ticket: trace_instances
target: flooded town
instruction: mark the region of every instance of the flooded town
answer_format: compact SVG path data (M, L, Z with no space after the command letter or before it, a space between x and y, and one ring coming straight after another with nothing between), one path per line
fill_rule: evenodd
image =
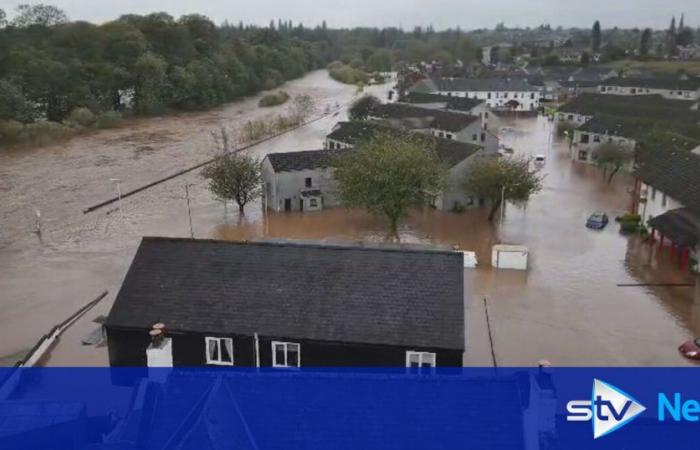
M0 316L4 329L0 350L5 364L13 364L52 326L107 289L108 297L71 327L45 358L46 365L107 365L107 347L82 345L80 340L97 326L93 319L106 315L142 236L190 237L229 240L287 239L336 243L382 243L388 239L382 219L357 209L335 207L316 212L264 212L260 198L240 214L234 204L225 205L213 197L199 171L190 172L84 215L82 209L115 196L118 188L126 192L216 156L217 148L213 135L223 127L235 136L244 122L259 113L256 97L208 112L136 121L116 130L100 131L44 148L10 150L0 153L2 176L2 242L0 278L3 306ZM493 365L491 349L498 365L532 365L543 359L558 365L684 365L690 363L675 351L680 342L700 332L698 293L694 274L680 270L664 252L640 238L622 236L614 225L598 232L583 227L590 212L600 210L615 218L629 210L632 200L633 177L622 173L608 184L598 168L571 160L568 140L557 136L554 123L543 116L504 118L500 134L502 145L526 157L544 154L543 189L524 206L507 205L502 220L488 221L484 207L457 213L425 208L413 212L399 230L400 242L475 251L479 266L465 269L466 350L464 365ZM244 151L253 155L323 148L325 137L339 121L347 120L347 105L359 96L353 87L333 81L321 70L284 85L286 92L309 94L321 119ZM499 243L527 245L531 256L528 271L498 270L491 267L491 247ZM386 99L392 83L369 87L367 92ZM492 336L487 331L485 308L487 304ZM34 233L39 221L42 233Z
M13 4L0 0L0 450L200 449L263 450L447 449L554 450L696 448L700 415L700 129L700 3L688 1L492 2L372 2L361 0L348 4L259 0L255 3L139 1L96 4L82 0Z

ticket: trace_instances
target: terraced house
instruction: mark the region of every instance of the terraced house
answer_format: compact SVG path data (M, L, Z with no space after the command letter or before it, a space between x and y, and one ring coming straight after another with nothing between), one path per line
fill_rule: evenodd
M490 130L486 121L478 116L428 108L406 104L379 104L368 115L369 120L379 121L394 128L419 132L441 138L449 139L481 146L489 152L496 152L500 143L495 132Z
M536 111L540 104L541 94L541 89L532 85L522 78L505 78L477 79L455 78L437 78L422 80L412 87L409 92L432 93L447 96L470 98L485 101L491 109L501 111L517 111L521 112Z
M700 100L700 77L688 77L684 78L616 78L607 80L600 84L599 91L601 94L612 95L644 95L657 94L667 99Z
M442 110L472 115L480 118L485 129L498 130L500 126L500 122L498 117L487 104L484 100L471 98L447 96L436 94L428 94L416 92L412 92L399 99L399 103L410 104L424 108Z

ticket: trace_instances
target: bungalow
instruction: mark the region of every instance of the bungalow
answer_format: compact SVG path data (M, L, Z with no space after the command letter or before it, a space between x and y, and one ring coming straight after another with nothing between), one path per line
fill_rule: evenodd
M491 109L503 111L536 111L540 102L541 90L520 78L467 79L463 78L435 78L420 81L410 89L411 92L434 93L442 95L477 99L485 101Z
M376 105L368 115L368 120L380 121L394 128L420 132L442 138L471 143L482 146L489 152L497 152L499 144L498 137L488 130L488 114L486 119L481 119L477 116L454 112L421 107L407 104L395 104Z
M691 259L696 264L699 259L698 244L700 237L700 154L682 149L674 149L669 151L656 150L643 152L639 155L635 173L634 205L633 211L641 216L643 222L652 230L652 243L658 238L661 249L666 241L670 244L671 257L677 257L682 267Z
M605 116L601 115L594 117L576 129L574 131L571 148L571 158L577 161L588 163L595 163L597 159L596 151L602 144L613 143L633 153L637 143L636 137L640 135L644 130L639 128L644 125L623 118L611 116ZM630 159L628 169L630 169L632 164L632 159Z
M497 152L488 151L477 145L431 136L425 136L426 142L435 146L438 157L448 170L447 189L432 199L431 206L444 211L451 210L458 210L465 207L479 206L480 199L465 192L464 187L465 177L468 177L470 165L479 158L498 156ZM380 131L402 133L395 129L370 122L340 122L326 138L326 149L348 149L353 147L360 142L371 137L375 133ZM479 139L485 139L487 131L481 130Z
M607 80L601 83L599 87L599 92L603 94L612 95L642 95L657 94L667 99L700 100L700 77L692 77L687 79L675 78L615 78Z
M462 252L395 247L375 247L263 242L235 242L171 238L145 237L140 244L105 324L111 366L173 367L212 366L270 367L282 369L325 366L329 367L411 367L462 366L465 345L464 274Z

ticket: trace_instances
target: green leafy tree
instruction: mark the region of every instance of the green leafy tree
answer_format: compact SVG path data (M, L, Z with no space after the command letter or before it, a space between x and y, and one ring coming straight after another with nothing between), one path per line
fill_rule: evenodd
M68 17L65 12L55 6L42 4L28 5L30 4L20 4L16 9L16 14L12 22L14 26L19 28L37 25L47 27L68 22Z
M381 103L375 96L369 95L364 95L358 99L353 102L348 111L349 117L352 120L363 120L367 118L372 109Z
M371 54L367 60L366 65L367 69L372 72L387 72L391 71L392 65L392 54L389 50L383 49L377 49Z
M639 55L642 57L648 57L651 46L652 34L652 30L649 28L645 28L641 35L639 51Z
M421 136L405 136L399 137L392 133L379 133L361 144L355 150L349 151L337 159L336 164L335 177L338 183L340 197L346 205L365 209L386 219L390 235L398 240L398 229L400 221L406 217L412 208L424 205L428 198L444 187L445 171L438 158L432 141Z
M1 8L0 9L0 27L3 27L7 25L6 15L5 11Z
M167 63L160 57L150 52L139 57L136 62L134 68L135 76L135 94L134 99L136 111L141 114L153 114L161 111L163 106L163 97L167 79L166 75Z
M0 120L18 120L24 122L30 122L33 118L33 112L31 106L23 94L18 86L6 80L0 80Z
M593 52L599 52L601 45L601 29L600 22L596 20L593 26L592 31L591 44Z
M518 203L526 203L532 195L540 191L542 187L542 178L537 171L530 168L530 160L526 158L485 158L476 161L467 168L468 172L465 176L465 188L469 195L475 195L480 199L488 201L492 207L487 218L492 222L496 213L501 206L502 200Z
M209 189L217 198L225 202L233 200L238 204L240 214L244 214L244 209L247 204L260 196L262 191L261 166L260 160L251 156L240 153L232 153L222 156L202 171L202 175L209 180Z
M633 160L633 151L617 144L611 143L604 143L595 150L596 163L603 171L603 177L607 179L608 183L611 183L614 177L619 171L623 167Z

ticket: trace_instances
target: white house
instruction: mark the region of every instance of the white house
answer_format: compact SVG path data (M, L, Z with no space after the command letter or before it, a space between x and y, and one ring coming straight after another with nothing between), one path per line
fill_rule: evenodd
M541 92L540 88L533 86L523 79L508 78L475 79L455 78L435 78L421 81L411 88L411 92L433 93L441 95L484 100L491 109L504 111L536 111L540 104Z
M639 136L639 130L629 121L619 117L603 116L596 116L574 130L571 148L571 158L577 161L592 164L597 162L597 156L596 151L601 145L609 143L616 144L632 153L636 146L637 142L635 136ZM632 167L632 158L630 158L627 169Z
M318 211L327 206L334 206L338 204L336 185L333 176L333 160L344 152L337 150L311 150L285 153L271 153L266 156L262 164L262 171L264 197L263 201L267 208L278 212L285 211Z
M394 128L420 132L440 138L478 145L484 148L488 152L498 152L499 140L495 132L491 131L489 125L489 114L484 118L467 114L428 108L401 103L402 104L389 104L377 105L368 115L369 120L378 121Z
M639 157L635 172L634 211L641 216L642 221L652 232L651 243L658 241L661 249L666 245L681 267L690 265L697 268L698 256L698 243L700 239L700 155L690 151L681 149L663 149L659 148L644 152Z
M435 94L412 92L401 98L400 103L411 104L423 108L449 111L450 112L466 114L479 117L483 127L494 131L499 129L501 125L499 118L488 105L484 100L461 97L446 96Z
M617 78L606 80L600 84L599 91L601 94L614 95L644 95L657 94L667 99L700 100L700 77L687 78L689 79L671 78Z
M432 199L430 205L441 210L455 210L479 205L479 199L474 195L469 195L464 188L465 179L469 173L469 165L474 161L480 158L498 157L498 153L485 150L480 146L455 140L431 136L425 136L426 142L435 147L438 157L448 170L447 188ZM326 148L347 151L363 140L378 132L396 133L398 135L405 132L373 122L340 122L326 138Z

